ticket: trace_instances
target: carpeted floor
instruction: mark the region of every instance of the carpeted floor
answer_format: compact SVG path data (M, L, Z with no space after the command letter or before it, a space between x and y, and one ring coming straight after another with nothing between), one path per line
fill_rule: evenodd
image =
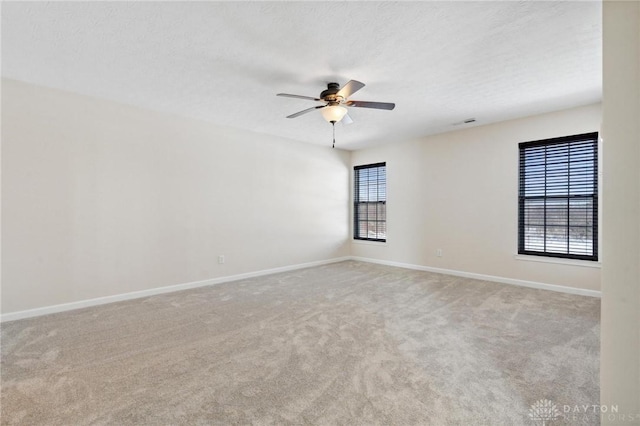
M2 324L1 383L1 424L48 425L267 424L418 425L532 425L530 406L543 398L552 401L562 414L564 405L599 404L599 299L526 288L351 261ZM547 425L599 423L596 415L568 419L561 414Z

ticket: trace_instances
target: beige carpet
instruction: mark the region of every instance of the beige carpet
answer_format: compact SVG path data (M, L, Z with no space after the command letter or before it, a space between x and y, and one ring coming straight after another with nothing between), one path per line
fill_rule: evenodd
M599 299L518 287L351 261L2 324L1 382L2 424L47 425L269 424L416 425L533 425L529 409L537 400L548 399L562 412L564 405L599 404ZM598 424L597 415L567 419L560 415L547 425Z

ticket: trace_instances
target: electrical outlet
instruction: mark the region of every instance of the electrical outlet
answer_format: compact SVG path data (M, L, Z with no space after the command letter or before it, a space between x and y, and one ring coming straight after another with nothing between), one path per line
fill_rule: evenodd
M224 264L225 262L225 256L223 255L219 255L218 258L218 263L220 264Z
M437 250L436 248L436 253L437 257L441 257L443 256L443 252L442 249L438 248Z

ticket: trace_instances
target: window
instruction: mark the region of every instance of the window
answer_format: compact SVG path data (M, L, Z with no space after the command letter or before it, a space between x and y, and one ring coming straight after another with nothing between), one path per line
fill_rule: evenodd
M386 163L377 163L368 165L358 166L354 167L354 239L386 242Z
M598 260L598 183L597 158L598 132L518 144L520 155L519 164L519 253L524 254L588 260Z

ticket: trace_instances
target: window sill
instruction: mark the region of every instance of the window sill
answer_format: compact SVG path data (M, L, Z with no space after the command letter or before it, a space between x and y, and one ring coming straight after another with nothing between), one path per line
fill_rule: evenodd
M387 245L387 242L385 241L374 241L366 240L352 239L352 242L357 244L370 245L376 245L378 246L383 245L381 246Z
M600 269L601 267L601 262L599 261L578 260L574 259L565 259L549 257L528 255L517 254L513 256L516 260L537 262L546 263L559 264L583 267L595 268Z

